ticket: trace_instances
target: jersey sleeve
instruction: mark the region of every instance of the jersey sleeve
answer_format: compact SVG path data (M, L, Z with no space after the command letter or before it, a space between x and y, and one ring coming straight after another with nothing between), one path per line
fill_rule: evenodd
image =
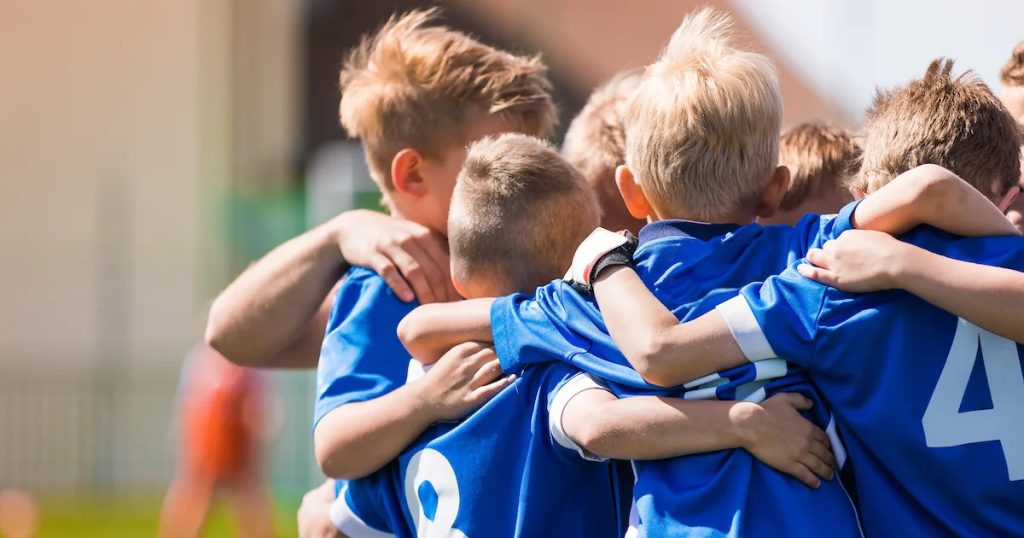
M808 214L801 218L795 226L793 237L795 242L790 248L797 258L803 258L809 248L820 248L826 241L838 238L843 232L853 229L853 217L857 208L863 200L857 200L846 205L835 215L824 215Z
M592 315L580 304L585 300L572 290L564 291L559 281L537 289L534 297L518 294L496 299L491 308L491 323L495 349L504 372L517 372L529 364L553 361L568 361L570 357L589 350L591 342L570 324L579 326L594 325L589 319Z
M588 373L580 372L570 374L559 383L549 397L548 409L549 429L553 440L558 446L573 452L584 459L592 461L605 461L606 459L591 453L574 441L565 431L562 420L564 411L573 398L583 392L590 390L597 390L610 391L600 380Z
M336 481L336 497L329 508L329 517L333 525L346 536L368 538L392 538L396 536L390 532L386 521L379 513L374 498L377 494L376 488L380 484L373 484L364 479L352 481Z
M397 336L398 322L415 307L416 303L404 303L398 299L379 276L365 269L353 269L338 291L331 311L318 365L316 402L314 408L314 425L331 410L347 403L369 400L384 395L405 383L408 373L409 355Z
M819 329L818 320L825 298L827 287L803 277L792 267L780 274L770 277L762 283L755 283L742 288L739 295L717 306L716 310L721 314L732 335L748 360L755 361L778 357L807 368L813 357Z

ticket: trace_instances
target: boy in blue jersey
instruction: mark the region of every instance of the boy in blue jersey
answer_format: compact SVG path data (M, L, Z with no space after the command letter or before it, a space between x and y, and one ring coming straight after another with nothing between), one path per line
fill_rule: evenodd
M469 143L490 134L518 131L540 136L549 135L556 117L543 64L535 57L520 57L486 46L458 32L429 24L436 11L415 11L388 21L374 36L365 39L348 58L341 72L340 120L345 130L362 141L371 174L394 218L407 219L445 236L450 195ZM421 380L406 384L409 357L395 334L398 323L416 305L399 299L380 275L357 266L348 271L334 298L319 360L314 418L314 445L320 469L331 478L354 479L368 475L386 464L433 422L459 417L506 387L511 378L496 379L501 374L491 349L472 344L454 349L445 361ZM353 533L360 533L380 522L354 522Z
M357 490L368 482L353 483L345 496L346 510L365 520L385 514L397 534L493 536L622 536L632 476L618 465L583 451L564 437L560 418L567 401L558 396L583 380L577 369L563 363L549 363L526 367L514 384L463 421L434 425L385 470L391 477L376 481L386 502L371 502ZM595 196L579 173L541 141L521 135L505 135L473 144L453 195L448 227L455 284L467 297L491 296L532 289L565 272L577 244L599 220ZM760 406L747 402L697 402L649 397L623 400L605 408L610 416L602 440L620 458L649 458L735 447L745 448L781 468L795 468L803 445L827 443L824 432L812 426L796 412L810 403L798 396L782 394ZM425 306L402 321L399 333L412 342L450 321L435 317ZM828 469L827 459L818 466Z
M948 221L947 203L927 203L946 190L920 189L918 182L898 182L863 208L851 207L835 218L808 217L795 228L748 225L757 216L770 216L786 191L787 170L776 167L781 105L775 74L766 57L733 49L727 36L728 20L706 9L688 18L673 37L660 61L649 67L633 101L627 125L627 167L620 167L617 181L632 215L658 221L643 228L636 263L641 276L678 318L685 320L707 312L753 279L778 272L802 256L820 235L856 225L898 231L918 223ZM454 342L468 340L493 341L505 371L518 372L527 364L554 361L568 362L597 378L589 389L602 386L610 390L584 390L562 397L569 400L560 420L568 437L586 451L602 456L598 438L588 434L608 419L603 404L619 396L678 395L691 399L761 400L781 390L796 390L817 401L813 416L823 427L830 419L803 371L777 359L721 372L670 390L648 384L626 361L608 335L596 304L560 282L540 288L534 297L517 296L432 307L449 313L448 333L406 343L415 356L429 362ZM847 496L837 481L824 482L815 491L755 460L745 451L731 450L651 462L636 461L637 483L634 491L643 531L651 535L721 534L726 535L859 534L857 520ZM978 223L953 221L950 225L972 230ZM813 481L813 464L803 471ZM977 207L967 198L967 210Z
M760 283L753 284L709 314L682 325L649 294L635 274L620 267L605 271L594 286L599 303L619 305L618 311L605 310L607 325L629 359L645 376L666 383L680 382L698 373L781 356L806 368L832 407L849 452L861 499L861 513L867 535L1018 535L1024 531L1024 430L1019 425L1024 412L1024 345L1024 325L1020 322L1024 301L1024 242L1006 221L1000 237L962 238L924 226L902 236L903 243L870 232L852 231L808 253L807 259L820 267L799 264ZM865 155L854 189L878 196L892 176L923 162L943 164L967 179L988 204L982 215L1000 215L1019 193L1019 136L1010 115L982 82L969 74L951 77L952 62L935 61L923 78L877 97L865 124ZM802 278L801 274L850 291L886 290L857 296ZM660 344L651 346L649 339L656 331Z

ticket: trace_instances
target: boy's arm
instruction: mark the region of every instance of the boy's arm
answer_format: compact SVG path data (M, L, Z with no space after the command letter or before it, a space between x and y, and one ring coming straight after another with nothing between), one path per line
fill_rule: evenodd
M646 285L629 266L616 266L603 271L594 282L593 289L610 334L630 364L650 383L666 387L678 385L708 374L743 364L747 360L717 310L712 311L694 320L683 324L650 292Z
M1005 268L982 265L948 258L896 239L883 233L850 229L836 240L827 242L822 249L811 249L806 257L813 265L802 264L796 268L804 276L847 292L866 292L897 288L905 290L937 306L1000 336L1024 343L1024 273Z
M374 399L343 404L324 415L317 424L314 433L314 445L317 461L324 475L339 479L355 479L371 474L392 460L434 422L460 418L483 404L515 380L515 376L500 378L501 369L493 349L476 343L465 343L450 349L425 376Z
M420 306L404 317L398 326L398 336L412 356L424 364L432 364L453 347L466 341L493 342L491 327L490 311L494 298L482 298L450 303L441 303Z
M742 364L744 357L720 315L713 311L687 324L680 324L673 314L658 301L631 268L614 267L598 275L593 287L610 333L631 365L649 382L663 386L676 385L716 371ZM935 165L923 165L902 174L857 205L850 222L854 227L901 234L923 223L960 235L1017 235L1016 229L995 206L975 189L950 171ZM1007 334L1003 326L999 334ZM971 305L959 303L958 308Z
M211 307L206 332L206 341L230 360L243 366L289 367L315 367L330 308L330 292L348 265L362 265L371 268L383 277L398 296L408 302L417 297L423 302L454 300L457 296L451 288L448 272L447 250L442 239L420 225L364 210L348 212L279 246L247 269L218 296Z
M894 235L901 235L919 225L929 225L960 236L1019 235L1017 230L992 202L983 196L979 191L947 169L937 165L925 164L901 174L858 204L851 218L851 223L855 228L885 232Z
M675 398L642 396L618 399L608 391L596 389L576 393L560 411L561 428L572 440L591 455L603 458L632 459L657 459L743 447L769 466L795 477L812 487L818 487L821 478L831 479L834 460L826 434L799 414L799 410L809 409L812 402L797 394L779 394L758 405L750 402L692 401Z

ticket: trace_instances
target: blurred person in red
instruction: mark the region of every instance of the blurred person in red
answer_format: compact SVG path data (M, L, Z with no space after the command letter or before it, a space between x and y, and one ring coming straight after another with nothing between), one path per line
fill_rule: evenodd
M185 362L179 392L177 423L180 434L176 473L164 501L160 521L160 536L177 538L199 536L215 495L223 496L240 536L253 537L273 536L272 506L262 464L264 446L269 430L271 392L265 375L255 370L234 365L210 347L204 345L196 348Z

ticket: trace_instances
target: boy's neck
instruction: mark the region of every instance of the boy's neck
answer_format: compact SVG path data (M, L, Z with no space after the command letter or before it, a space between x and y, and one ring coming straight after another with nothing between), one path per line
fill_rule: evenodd
M755 219L753 212L749 210L744 211L737 211L732 213L716 216L710 219L696 217L685 212L658 214L653 214L648 218L649 222L655 222L659 220L683 220L713 224L734 224L742 226L753 223Z

